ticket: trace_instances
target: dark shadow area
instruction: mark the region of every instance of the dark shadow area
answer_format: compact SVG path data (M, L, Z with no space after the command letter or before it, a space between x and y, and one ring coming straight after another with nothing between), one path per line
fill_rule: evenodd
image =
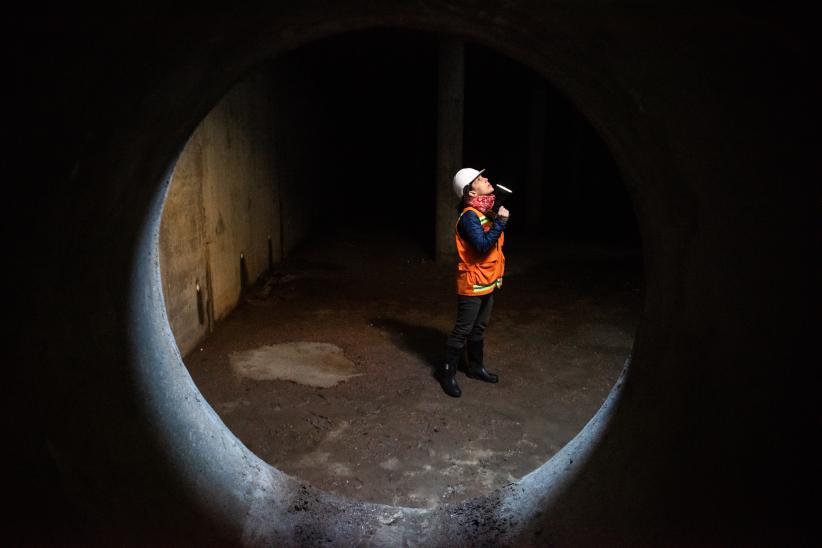
M501 54L470 42L466 48L464 164L478 169L487 168L488 179L515 190L509 201L513 221L507 229L509 250L516 250L521 233L536 234L548 240L639 247L639 234L630 198L614 160L601 138L571 102L537 73Z
M241 255L240 262L240 288L241 292L245 292L249 286L249 278L248 269L244 255Z
M433 328L412 324L391 318L377 318L370 321L374 326L390 334L392 342L399 348L417 357L424 363L433 369L444 357L445 341L448 333Z
M352 227L411 236L429 255L433 255L436 189L451 182L436 180L438 35L390 28L345 34L312 43L274 60L269 66L279 84L276 125L290 130L277 138L279 170L292 180L282 192L286 227L305 227L306 238L332 233L342 222ZM468 42L465 51L463 165L486 170L490 181L512 187L509 250L516 251L520 234L537 234L548 240L640 247L639 236L632 205L616 164L598 134L572 104L542 76L507 57L482 46Z
M278 102L290 110L279 114L285 125L296 128L280 139L278 145L288 172L297 179L294 199L310 219L312 233L324 234L343 221L353 227L399 231L414 238L432 254L435 188L433 184L436 152L437 35L392 29L353 33L318 41L288 54L272 62L272 70L283 83Z

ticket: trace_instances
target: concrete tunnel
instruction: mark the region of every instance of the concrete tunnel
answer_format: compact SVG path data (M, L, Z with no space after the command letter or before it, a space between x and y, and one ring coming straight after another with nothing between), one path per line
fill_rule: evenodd
M106 21L21 18L14 53L12 96L17 103L23 165L40 169L21 173L11 220L19 225L44 218L12 246L29 268L15 272L20 322L14 327L12 411L7 429L19 450L12 455L13 534L18 543L137 544L169 543L311 545L465 545L795 543L813 538L806 496L814 493L820 460L809 443L820 429L811 388L813 326L818 308L813 257L818 257L818 169L811 152L818 140L818 84L809 65L816 48L801 17L733 9L700 15L613 3L594 14L577 7L525 3L502 6L473 2L431 5L346 2L331 7L308 4L213 17L175 19L160 12ZM588 424L550 459L520 480L482 496L422 510L347 499L312 487L268 465L239 441L205 400L182 363L164 302L158 243L162 208L176 160L198 125L233 86L265 63L349 32L426 32L432 56L466 42L525 65L570 102L602 142L622 180L641 234L643 291L636 335L624 375ZM441 153L425 167L436 180L462 161ZM289 237L282 234L263 253L287 255ZM467 144L462 157L485 156ZM436 243L439 230L419 241Z
M431 507L484 495L531 472L572 439L602 404L623 368L633 343L641 284L639 239L629 197L606 147L576 109L534 72L486 48L433 34L394 30L347 33L315 42L262 65L235 85L199 124L176 161L166 195L159 237L161 279L168 319L185 364L202 395L246 447L282 472L339 495L396 506ZM487 346L488 362L510 370L504 392L473 385L459 405L443 402L432 369L440 364L453 313L455 198L449 176L461 166L442 165L458 149L469 166L489 157L488 176L517 188L507 207L517 211L517 221L507 227L505 290L499 293ZM443 96L453 97L456 107L438 108Z

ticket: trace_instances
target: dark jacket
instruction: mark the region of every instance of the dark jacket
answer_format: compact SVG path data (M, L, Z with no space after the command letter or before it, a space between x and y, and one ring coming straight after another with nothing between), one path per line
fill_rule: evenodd
M474 212L467 212L460 217L457 229L461 237L468 243L477 250L480 255L488 253L495 245L506 225L507 218L496 217L493 221L492 227L486 232L483 229L479 219Z

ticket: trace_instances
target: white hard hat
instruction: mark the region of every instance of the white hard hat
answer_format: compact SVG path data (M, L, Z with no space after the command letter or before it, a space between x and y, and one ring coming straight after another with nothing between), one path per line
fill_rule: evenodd
M456 173L453 180L453 187L456 194L461 199L463 195L464 187L471 183L485 171L485 169L478 171L472 168L463 168Z

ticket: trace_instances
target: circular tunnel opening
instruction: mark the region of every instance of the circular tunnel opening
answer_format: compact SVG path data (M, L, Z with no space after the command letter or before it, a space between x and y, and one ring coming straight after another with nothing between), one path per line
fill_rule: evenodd
M201 122L178 159L164 205L159 246L166 310L181 354L198 388L231 431L255 454L280 470L327 491L358 500L410 507L429 507L482 495L516 481L544 463L580 431L603 403L630 353L640 305L640 242L630 201L616 165L598 134L568 100L540 75L477 43L464 44L462 101L463 125L459 141L464 165L487 169L488 179L514 189L505 241L506 273L486 336L486 365L501 376L497 386L458 376L464 394L458 401L444 396L431 370L444 359L445 341L455 319L454 264L438 250L438 210L447 201L451 237L457 217L456 196L438 194L438 186L451 184L439 176L442 155L453 155L453 144L439 141L443 41L438 35L393 29L351 33L317 41L264 63L238 83Z

